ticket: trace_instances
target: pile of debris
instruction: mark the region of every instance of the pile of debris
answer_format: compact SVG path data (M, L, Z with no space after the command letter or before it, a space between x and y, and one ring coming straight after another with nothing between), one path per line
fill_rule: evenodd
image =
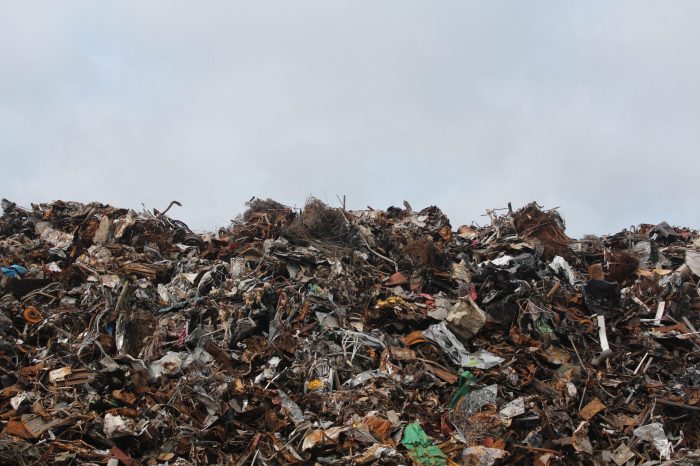
M321 464L451 465L534 464L697 464L700 459L700 354L698 278L700 274L700 233L666 224L646 225L606 237L568 238L561 215L532 203L519 210L488 211L489 226L461 226L455 231L439 208L348 211L313 199L300 211L270 200L253 200L242 217L217 233L195 234L183 223L157 211L136 212L97 203L56 202L23 208L4 199L0 230L0 463L5 464L244 465Z

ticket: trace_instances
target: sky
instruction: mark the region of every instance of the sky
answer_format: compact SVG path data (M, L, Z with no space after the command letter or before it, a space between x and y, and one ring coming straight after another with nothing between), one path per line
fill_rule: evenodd
M546 208L559 207L571 236L612 233L633 224L661 222L700 228L700 62L698 58L700 1L592 1L314 1L79 1L49 2L0 0L0 195L23 205L54 200L98 201L124 207L164 209L172 199L183 203L168 213L200 231L217 229L242 212L252 195L299 207L312 195L333 205L345 194L348 208L385 208L408 200L415 210L434 204L443 209L454 225L488 222L484 210L537 201Z

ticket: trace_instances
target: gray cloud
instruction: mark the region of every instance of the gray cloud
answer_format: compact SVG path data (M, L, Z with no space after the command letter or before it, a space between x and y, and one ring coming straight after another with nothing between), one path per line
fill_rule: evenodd
M74 2L31 6L26 2L4 2L0 7L0 119L1 195L22 203L55 199L96 200L132 207L162 207L175 198L184 204L175 214L200 230L227 223L253 194L300 206L309 194L336 203L336 195L347 195L350 208L383 207L408 199L415 208L436 203L456 224L482 220L483 209L537 200L548 207L560 206L572 234L613 232L632 223L663 221L700 227L699 149L700 145L700 61L696 59L700 30L694 24L700 9L698 2L484 2L445 1L441 2L209 2L205 5L188 2L154 1L127 4L123 2Z

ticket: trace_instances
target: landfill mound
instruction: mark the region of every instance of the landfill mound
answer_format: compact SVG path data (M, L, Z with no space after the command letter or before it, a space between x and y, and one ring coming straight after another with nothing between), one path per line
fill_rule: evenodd
M489 225L453 227L438 207L350 211L311 198L303 209L294 209L274 201L253 199L242 217L216 233L195 234L187 225L166 215L169 209L138 212L97 203L56 202L24 208L4 199L0 221L1 286L0 315L0 464L225 465L348 464L416 465L699 464L700 322L699 314L700 234L691 229L645 224L610 236L570 239L558 212L533 203L518 209L488 210Z

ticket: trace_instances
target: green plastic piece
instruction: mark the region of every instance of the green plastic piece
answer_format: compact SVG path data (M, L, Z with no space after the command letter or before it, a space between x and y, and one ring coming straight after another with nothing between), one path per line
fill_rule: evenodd
M450 402L448 406L450 409L454 409L458 405L459 401L471 391L473 387L477 380L476 376L469 371L463 371L460 375L459 383L457 391Z
M547 334L553 334L554 330L544 318L539 318L535 323L535 325L540 334L544 335Z
M432 441L423 430L418 422L408 424L404 430L402 443L408 450L408 455L414 463L425 466L447 466L447 457Z

